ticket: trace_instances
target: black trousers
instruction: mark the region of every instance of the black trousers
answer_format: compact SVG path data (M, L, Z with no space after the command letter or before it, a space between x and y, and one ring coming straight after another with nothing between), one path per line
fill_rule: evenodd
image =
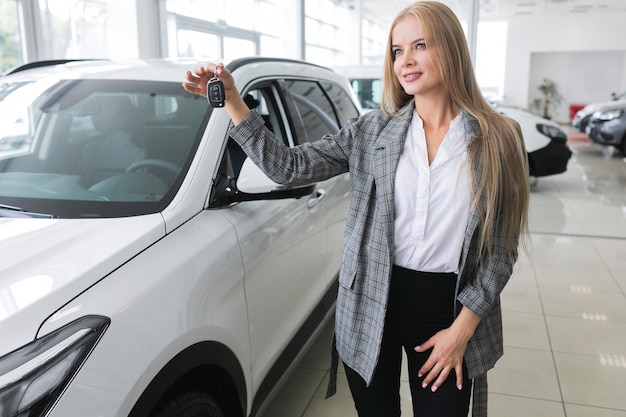
M418 353L414 351L415 347L424 342L438 331L450 326L454 318L456 274L450 273L425 273L394 266L392 274L390 292L380 356L371 384L367 387L364 380L354 371L344 364L347 378L359 417L400 417L400 378L403 348L407 354L408 370L414 417L464 417L468 415L471 391L471 382L467 377L467 372L464 363L463 387L460 391L456 386L456 376L453 370L444 383L433 393L429 388L421 388L423 378L418 378L418 371L428 358L430 351Z

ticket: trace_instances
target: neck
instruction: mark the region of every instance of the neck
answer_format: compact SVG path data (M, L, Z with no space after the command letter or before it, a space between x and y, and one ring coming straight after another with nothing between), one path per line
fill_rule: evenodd
M415 96L415 109L422 120L425 126L435 129L446 126L449 126L450 122L459 114L460 110L450 99L448 95L444 97L427 97Z

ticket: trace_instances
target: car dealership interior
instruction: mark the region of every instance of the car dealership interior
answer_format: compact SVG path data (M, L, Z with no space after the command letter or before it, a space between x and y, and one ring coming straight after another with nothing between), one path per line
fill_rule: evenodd
M504 354L488 375L490 417L626 417L626 157L626 0L441 0L458 15L466 35L478 82L484 97L503 113L519 121L529 149L530 137L539 133L546 142L557 141L568 150L561 170L555 160L541 159L530 176L529 246L520 252L513 274L500 296L503 315ZM126 60L162 58L216 63L257 56L301 60L335 70L346 77L359 94L357 80L380 79L389 28L396 14L414 0L0 0L0 81L40 61L49 66L67 61ZM262 417L357 417L343 367L339 367L336 395L326 399L333 337L333 317L297 355L298 363L289 369L258 412ZM402 369L400 390L402 415L412 415L407 369ZM0 262L0 324L8 314L2 307L12 290L2 282L9 272ZM375 99L381 88L369 82L368 100ZM11 236L0 217L0 241ZM0 135L0 161L7 146ZM12 91L0 89L0 102ZM0 372L0 400L4 379ZM5 416L0 401L0 416Z

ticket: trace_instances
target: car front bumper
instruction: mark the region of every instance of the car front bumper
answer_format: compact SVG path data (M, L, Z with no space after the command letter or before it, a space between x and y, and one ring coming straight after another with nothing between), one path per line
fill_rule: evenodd
M547 176L561 173L566 171L568 162L572 154L572 153L568 146L564 143L552 140L547 146L532 152L528 154L529 159L530 175L536 177Z
M626 127L624 122L617 119L599 123L595 123L591 124L588 130L588 134L589 138L592 142L604 145L610 145L619 147L625 134Z

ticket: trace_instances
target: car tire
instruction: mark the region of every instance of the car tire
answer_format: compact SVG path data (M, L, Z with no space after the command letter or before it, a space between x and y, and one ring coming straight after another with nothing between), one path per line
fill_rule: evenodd
M626 133L622 139L622 141L620 149L621 153L625 156L626 156Z
M201 391L195 391L176 394L169 400L164 403L159 409L152 413L152 416L157 417L224 417L224 414L218 402L208 393Z

